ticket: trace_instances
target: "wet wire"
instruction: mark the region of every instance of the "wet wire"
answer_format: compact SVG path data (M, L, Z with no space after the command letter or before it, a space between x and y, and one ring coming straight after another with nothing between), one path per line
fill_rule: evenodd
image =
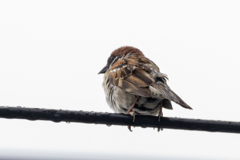
M68 122L66 123L74 122L85 123L100 124L104 124L108 126L114 125L131 126L146 128L148 127L155 128L163 128L172 129L189 130L202 131L217 132L240 133L240 122L220 121L208 120L179 118L161 117L159 122L158 117L150 116L136 115L134 123L131 115L111 113L92 112L80 111L61 110L49 109L32 108L20 107L16 107L0 106L0 118L15 119L37 120L41 120L57 122Z

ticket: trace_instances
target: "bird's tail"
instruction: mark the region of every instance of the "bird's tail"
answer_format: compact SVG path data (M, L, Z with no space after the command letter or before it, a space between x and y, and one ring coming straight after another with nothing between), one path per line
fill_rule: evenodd
M177 94L170 89L170 91L169 91L171 96L171 100L183 107L187 109L192 109L189 105L182 100Z
M164 104L163 107L166 108L171 109L171 105L170 101L172 101L178 104L183 107L188 109L192 109L189 105L182 100L176 93L172 91L168 85L166 83L158 82L157 84L153 84L151 88L150 89L152 92L155 98L158 98L170 100L168 101L170 102L166 101L166 105L165 106L167 107L164 107Z

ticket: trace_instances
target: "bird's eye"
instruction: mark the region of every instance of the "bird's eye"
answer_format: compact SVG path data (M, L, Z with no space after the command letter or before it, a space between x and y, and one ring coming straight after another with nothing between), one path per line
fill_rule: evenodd
M108 65L110 65L115 58L115 56L111 56L108 60Z

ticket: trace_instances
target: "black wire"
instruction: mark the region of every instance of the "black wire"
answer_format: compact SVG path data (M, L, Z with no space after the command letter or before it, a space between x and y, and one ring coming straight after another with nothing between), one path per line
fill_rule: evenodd
M16 119L39 120L46 120L56 122L62 122L60 121L71 122L92 123L97 124L114 125L133 126L147 128L145 127L161 128L176 129L191 130L202 131L219 132L240 133L240 123L238 122L217 121L209 120L192 119L174 118L162 117L160 121L158 121L158 117L150 116L136 115L134 123L132 115L109 113L92 112L78 111L60 110L46 109L33 108L17 107L10 107L0 106L0 118Z

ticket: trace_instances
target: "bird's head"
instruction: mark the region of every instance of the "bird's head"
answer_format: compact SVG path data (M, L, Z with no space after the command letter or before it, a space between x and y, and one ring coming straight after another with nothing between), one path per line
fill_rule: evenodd
M134 47L126 46L122 47L121 47L113 51L107 61L107 65L97 74L104 74L109 68L111 66L117 61L121 58L125 56L130 53L133 54L140 56L144 56L142 52L138 49Z

